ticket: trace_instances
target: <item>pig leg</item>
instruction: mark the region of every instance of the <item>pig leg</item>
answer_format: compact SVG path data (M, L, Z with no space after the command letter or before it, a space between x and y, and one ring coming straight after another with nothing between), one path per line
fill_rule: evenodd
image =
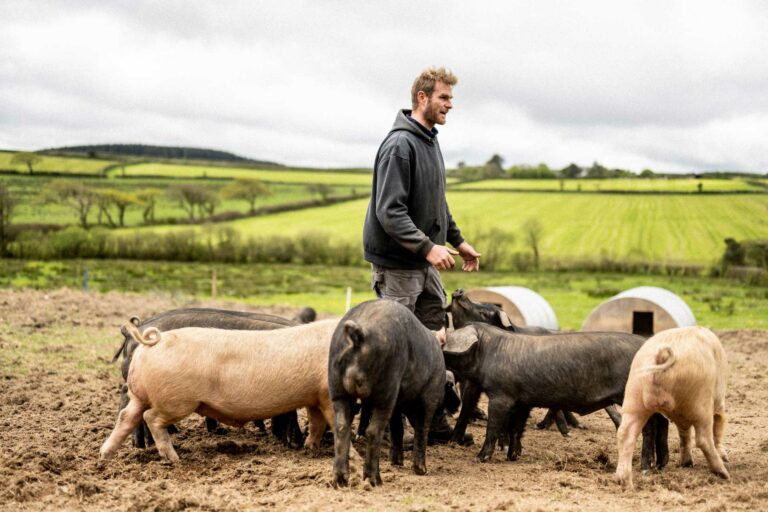
M271 429L272 435L282 442L282 443L290 448L298 448L304 445L304 437L298 422L296 411L291 411L271 418Z
M360 418L357 432L357 436L362 438L365 437L365 432L370 422L371 412L371 407L367 402L361 405Z
M328 424L322 410L316 407L307 407L307 413L309 421L309 433L305 442L305 447L315 450L319 449L323 435Z
M349 457L352 423L352 414L353 398L338 398L333 400L334 420L334 473L332 483L335 488L347 486L349 477Z
M582 425L573 413L569 411L563 411L564 418L569 426L580 429L586 429L586 427Z
M668 464L669 460L668 438L669 422L666 417L659 413L657 413L652 416L651 420L655 420L655 439L654 437L656 456L656 466L658 470L662 469Z
M678 429L680 441L680 467L689 467L693 465L692 454L692 449L691 426L686 426L678 425Z
M363 479L366 480L373 486L381 485L382 482L379 470L379 460L381 444L382 439L386 425L391 416L395 405L393 399L390 405L374 408L371 415L370 422L366 430L366 437L367 443L363 475ZM414 449L415 451L417 437L415 435L414 440Z
M479 400L482 391L480 387L466 380L466 384L462 388L462 404L459 416L455 425L451 440L452 443L461 444L465 436L466 429Z
M619 413L615 405L610 405L604 409L610 418L616 428L618 429L621 423L621 413Z
M701 449L707 460L710 468L714 473L722 478L727 479L731 478L720 456L715 447L713 436L713 416L709 416L695 425L696 441L697 447Z
M427 473L426 462L426 449L428 441L428 432L431 421L435 413L436 407L434 403L423 403L417 405L408 417L414 429L413 464L414 473L418 475L424 475Z
M172 445L170 437L166 427L181 418L165 419L162 414L153 409L147 409L143 415L145 421L153 435L159 453L163 457L173 463L177 462L179 458Z
M497 439L506 430L510 414L515 402L503 395L501 396L489 397L488 416L488 422L486 432L486 438L482 448L478 455L478 459L483 463L491 459Z
M398 406L393 411L390 420L390 461L392 465L403 466L404 462L403 449L403 442L404 428L402 415Z
M540 422L536 424L536 428L542 430L549 428L553 423L558 411L553 409L548 409L548 410L544 418Z
M726 422L725 412L715 412L713 420L713 432L715 447L724 462L730 462L726 451L722 445L722 441Z
M108 438L103 444L100 450L100 459L109 459L133 430L137 427L141 421L144 406L136 400L132 400L118 414L116 424L112 432Z
M563 437L570 437L569 428L566 414L561 410L557 410L555 414L555 423L559 432L560 432Z
M647 473L653 465L655 456L655 446L654 441L657 434L657 425L653 414L643 427L642 432L641 465L641 470L643 474Z
M618 461L615 475L618 482L626 489L633 489L632 474L632 462L633 454L637 439L649 415L640 413L631 413L624 411L621 424L617 432Z
M514 408L509 421L509 447L507 455L507 460L514 461L518 459L522 452L522 445L521 441L524 432L525 426L530 414L530 408Z

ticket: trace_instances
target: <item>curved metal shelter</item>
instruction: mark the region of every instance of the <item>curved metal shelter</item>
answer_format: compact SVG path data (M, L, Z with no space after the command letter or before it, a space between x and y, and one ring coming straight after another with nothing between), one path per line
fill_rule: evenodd
M582 331L621 331L644 335L652 335L663 330L672 328L697 325L695 316L687 304L678 296L672 292L663 288L648 286L643 286L624 291L609 299L595 308L586 319L582 327Z
M523 326L538 326L555 330L559 329L557 318L549 303L540 295L529 288L514 286L502 286L468 290L466 295L475 302L485 302L497 305L505 311L513 323Z

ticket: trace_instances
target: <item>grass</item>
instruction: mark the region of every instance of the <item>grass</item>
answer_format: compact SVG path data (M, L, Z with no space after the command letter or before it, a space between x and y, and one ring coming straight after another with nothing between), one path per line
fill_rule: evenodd
M125 175L130 176L161 176L175 178L183 177L192 178L252 178L270 182L303 184L314 183L330 185L340 185L370 188L371 184L371 173L320 171L278 170L264 170L247 168L168 164L158 163L146 163L144 164L130 165L125 167Z
M748 183L741 179L697 179L691 178L669 179L639 179L620 178L616 179L580 179L562 180L562 190L588 192L603 191L662 192L682 192L693 193L698 192L698 184L702 184L702 192L721 192L764 191L765 189ZM451 187L458 190L519 190L523 191L536 190L557 191L561 190L561 181L554 179L526 179L495 179L457 184Z
M540 250L544 260L554 264L560 261L597 261L608 259L620 261L698 264L709 265L721 258L726 236L740 240L768 237L768 195L669 196L647 195L564 195L537 193L472 192L447 194L453 215L468 240L475 243L477 249L491 256L495 250L499 257L519 251L528 252L523 227L529 219L536 219L542 224ZM330 206L233 221L222 225L233 227L244 236L297 235L308 232L319 232L338 241L360 243L368 200L358 200ZM161 226L147 229L163 232L190 227Z
M40 162L33 164L33 170L40 173L51 172L71 173L99 175L105 167L115 163L114 161L94 159L61 157L57 156L37 155L41 158ZM24 172L28 171L27 166L22 163L11 163L16 152L0 151L0 169L9 169Z
M352 305L375 297L370 287L370 271L364 267L345 267L282 265L221 265L217 264L87 260L43 262L11 260L0 260L0 286L48 289L61 287L82 288L84 270L88 268L90 277L89 288L94 293L118 290L146 293L180 293L193 296L209 296L212 271L216 269L219 297L256 305L311 306L323 313L341 315L344 311L347 286L352 288ZM768 288L747 286L736 281L699 277L646 276L571 272L527 273L483 272L469 274L454 270L441 273L448 293L459 287L468 289L491 286L525 286L538 292L550 303L563 329L578 329L595 307L620 291L639 286L657 286L668 289L679 295L691 308L699 324L716 329L753 328L768 329Z

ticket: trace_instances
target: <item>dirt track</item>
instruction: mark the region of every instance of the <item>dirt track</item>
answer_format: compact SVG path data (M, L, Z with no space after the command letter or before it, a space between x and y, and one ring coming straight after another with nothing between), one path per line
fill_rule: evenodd
M152 313L188 304L183 298L153 297L125 294L91 295L68 291L46 292L0 290L0 510L80 509L161 510L325 509L422 510L474 509L527 510L713 510L768 510L768 422L764 410L768 399L768 331L718 331L729 355L731 374L728 396L729 422L725 436L733 479L726 483L709 474L701 451L694 451L695 468L677 468L677 431L670 431L671 463L664 471L644 476L635 473L636 493L623 493L613 480L616 459L615 430L606 415L599 412L582 419L589 429L574 431L568 440L553 431L536 431L530 424L523 441L523 456L519 462L507 462L499 451L491 463L479 464L474 458L479 447L431 447L427 452L428 476L413 476L406 458L406 467L391 467L382 454L383 487L371 489L354 480L351 488L339 491L329 488L333 449L326 447L317 454L287 449L249 426L223 436L208 434L197 416L186 419L173 441L182 461L174 467L160 460L155 450L136 450L127 441L114 460L99 463L98 449L113 427L120 383L119 367L108 363L119 344L118 327L132 314L146 317ZM484 425L474 424L470 429L477 442L484 438ZM291 309L272 309L273 313L292 315ZM535 411L532 420L540 419L543 411Z

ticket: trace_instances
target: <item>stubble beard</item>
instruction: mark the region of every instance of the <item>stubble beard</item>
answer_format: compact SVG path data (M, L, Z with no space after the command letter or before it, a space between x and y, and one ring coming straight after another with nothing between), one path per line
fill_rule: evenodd
M433 104L429 102L425 111L424 116L425 120L433 125L438 124L442 125L445 124L445 121L440 122L439 106Z

